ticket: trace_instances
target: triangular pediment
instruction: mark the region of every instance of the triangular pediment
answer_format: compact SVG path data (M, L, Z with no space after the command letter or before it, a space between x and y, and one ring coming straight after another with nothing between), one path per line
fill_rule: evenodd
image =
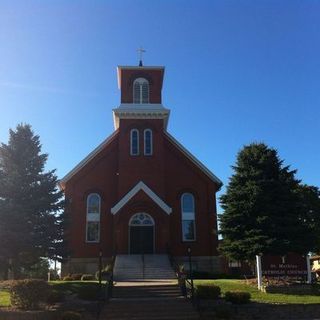
M144 182L141 181L135 185L116 205L111 208L111 213L114 215L118 213L139 191L142 191L152 199L163 211L169 215L172 211L172 208L167 205L158 195L147 186Z

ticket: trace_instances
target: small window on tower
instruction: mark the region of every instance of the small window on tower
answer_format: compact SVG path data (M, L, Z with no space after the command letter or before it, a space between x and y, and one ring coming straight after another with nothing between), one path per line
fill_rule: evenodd
M145 104L149 103L149 83L146 79L142 78L139 78L135 80L133 86L133 102L139 104Z
M144 132L144 155L152 155L153 151L152 133L152 130L150 129L145 129Z
M130 154L134 156L139 155L139 131L136 129L132 129L130 133Z

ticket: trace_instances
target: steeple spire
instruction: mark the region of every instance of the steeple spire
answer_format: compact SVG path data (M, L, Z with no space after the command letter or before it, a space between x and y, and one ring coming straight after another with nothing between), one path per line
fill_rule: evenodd
M143 66L142 57L143 53L144 53L147 51L144 49L140 46L140 47L137 51L139 55L139 66L141 67Z

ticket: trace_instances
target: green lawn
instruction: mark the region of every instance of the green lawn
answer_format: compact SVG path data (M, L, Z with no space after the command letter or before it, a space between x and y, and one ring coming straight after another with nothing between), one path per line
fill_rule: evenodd
M247 284L245 280L218 280L194 280L195 285L212 283L220 287L223 295L227 291L232 291L236 290L249 292L251 295L251 300L254 301L264 303L292 304L305 304L320 303L320 294L308 295L297 295L275 294L265 293L258 290L256 286L251 285ZM320 285L317 290L320 291Z
M10 295L8 291L2 290L0 292L0 307L5 307L10 306Z

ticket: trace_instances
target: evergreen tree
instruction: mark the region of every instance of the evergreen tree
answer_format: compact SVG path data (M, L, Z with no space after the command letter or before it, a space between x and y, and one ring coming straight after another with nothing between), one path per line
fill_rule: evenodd
M258 144L254 143L244 147L238 154L236 164L233 168L234 173L230 179L226 192L220 199L224 212L220 219L220 226L223 239L220 250L231 258L239 260L253 260L256 254L285 254L291 252L307 253L314 244L314 234L310 225L304 218L301 209L301 196L298 191L300 181L295 178L296 170L290 170L289 166L285 166L275 150L262 143Z
M300 208L299 209L300 215L299 220L308 225L310 229L310 233L307 239L312 240L312 244L314 244L310 246L310 251L317 253L320 253L320 192L319 188L315 186L311 186L304 184L300 184L296 191L299 198L299 204ZM301 236L305 239L304 235Z
M41 257L53 258L62 254L61 248L64 222L62 192L57 190L57 178L54 170L45 172L45 165L48 155L41 152L40 136L34 135L30 125L19 124L15 131L10 129L9 143L0 145L0 258L4 263L11 264L16 272L22 268L27 269L39 262Z

